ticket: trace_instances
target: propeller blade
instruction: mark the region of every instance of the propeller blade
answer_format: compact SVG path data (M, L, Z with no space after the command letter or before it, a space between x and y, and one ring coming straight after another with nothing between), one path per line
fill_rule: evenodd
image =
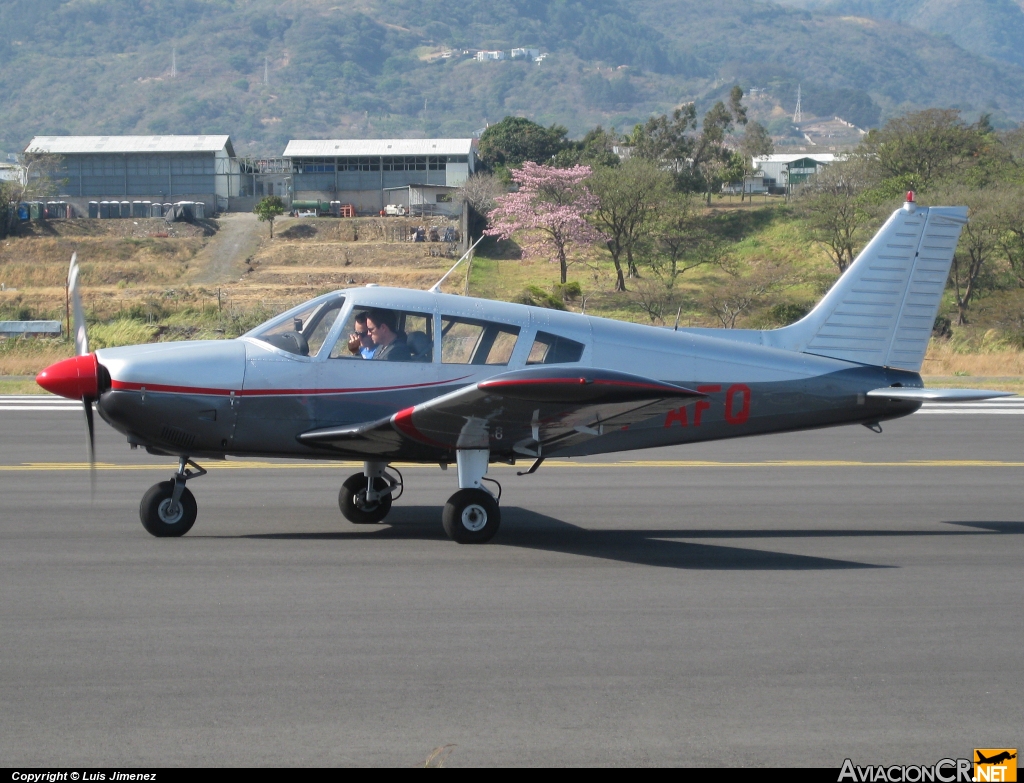
M94 427L94 419L91 399L87 397L83 397L83 402L88 434L90 473L91 495L94 499L96 482L95 469L95 450Z
M69 269L68 282L69 295L72 301L74 313L74 336L76 355L81 356L89 353L86 325L79 287L79 267L77 263L77 251L72 256Z

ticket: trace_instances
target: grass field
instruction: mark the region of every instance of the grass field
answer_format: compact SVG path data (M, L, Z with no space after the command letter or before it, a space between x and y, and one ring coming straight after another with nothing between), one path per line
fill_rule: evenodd
M77 251L82 271L83 294L93 348L162 340L234 337L284 309L326 291L371 283L426 289L452 265L451 249L439 242L416 243L400 240L423 220L407 218L313 219L277 219L272 240L265 225L252 222L253 248L226 279L198 284L211 251L203 252L220 227L215 219L196 224L168 224L161 219L108 221L78 220L32 224L28 233L0 242L0 319L65 319L65 282L70 254ZM631 321L671 325L678 311L681 326L719 326L703 305L702 295L734 280L718 266L700 266L681 275L658 318L641 305L645 292L659 288L658 278L641 264L641 279L627 279L628 292L614 292L615 274L608 252L599 246L573 255L567 279L579 286L579 295L561 298L557 265L540 258L521 259L515 243L487 241L470 265L461 266L444 284L445 292L462 294L468 290L472 296L559 306L574 311ZM742 276L765 265L784 264L786 273L770 302L807 310L836 278L824 251L815 245L784 203L742 205L719 200L711 213L727 243L728 265ZM1024 311L1021 292L1010 291L978 302L979 323L955 331L953 340L934 341L923 371L938 378L1024 376L1024 356L1001 327L1009 314ZM19 340L0 341L0 376L29 376L73 351L66 340ZM765 302L739 317L736 326L764 327ZM452 224L435 219L439 231ZM22 389L25 381L9 381Z

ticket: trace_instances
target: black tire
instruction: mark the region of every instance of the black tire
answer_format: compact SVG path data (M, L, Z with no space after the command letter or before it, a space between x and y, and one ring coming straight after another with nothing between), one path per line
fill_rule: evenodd
M176 514L168 514L175 482L169 480L155 485L148 490L143 497L140 506L140 517L143 527L154 537L178 537L184 535L192 528L197 516L197 504L193 495L187 487L183 489Z
M339 493L339 507L344 517L353 524L375 524L381 522L390 512L392 505L392 497L389 493L371 505L359 502L358 497L361 492L365 499L365 491L367 487L367 479L364 474L360 473L351 476L345 481ZM388 487L388 482L382 477L374 478L374 489L381 492Z
M500 509L493 496L484 489L468 488L455 493L448 501L443 510L442 520L444 529L449 538L461 544L476 544L489 542L498 531L500 524Z

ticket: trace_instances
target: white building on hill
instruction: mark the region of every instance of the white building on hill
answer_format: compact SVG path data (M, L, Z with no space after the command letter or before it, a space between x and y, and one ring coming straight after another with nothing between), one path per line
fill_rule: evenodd
M776 187L803 184L821 168L844 158L844 156L831 153L797 153L793 154L777 154L752 158L753 167L756 172L762 172L767 184Z

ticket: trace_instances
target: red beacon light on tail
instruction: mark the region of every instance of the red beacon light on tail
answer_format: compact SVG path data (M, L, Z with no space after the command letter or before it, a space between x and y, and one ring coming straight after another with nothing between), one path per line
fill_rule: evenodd
M907 191L905 204L904 205L904 209L908 212L915 212L916 209L915 192L911 190L912 191Z

